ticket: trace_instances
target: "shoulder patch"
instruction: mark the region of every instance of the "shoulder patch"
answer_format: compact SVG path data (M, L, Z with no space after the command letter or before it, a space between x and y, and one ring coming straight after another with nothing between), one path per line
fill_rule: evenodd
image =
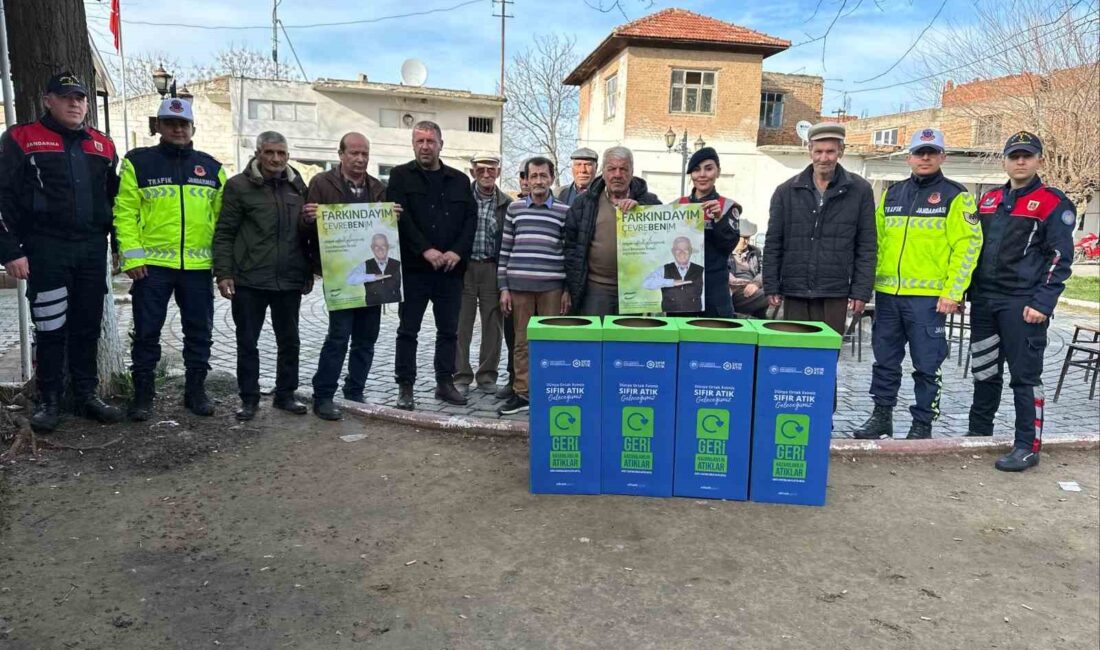
M1076 223L1076 213L1072 210L1066 210L1061 214L1061 219L1064 224L1068 226L1074 226Z
M971 225L977 225L980 219L978 214L973 211L964 211L963 214L964 220Z

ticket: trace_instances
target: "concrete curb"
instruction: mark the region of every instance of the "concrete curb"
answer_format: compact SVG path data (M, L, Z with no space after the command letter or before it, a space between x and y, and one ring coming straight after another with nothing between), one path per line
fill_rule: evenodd
M410 425L415 427L480 435L527 438L528 426L526 422L443 415L413 411L407 411L385 406L355 403L338 400L343 410L351 415ZM835 439L830 442L832 455L849 456L898 455L933 455L968 452L999 451L1010 449L1013 442L1007 438L975 438L953 437L919 441L903 440L866 441L850 439ZM1095 449L1100 448L1100 434L1080 434L1043 441L1044 450Z
M1064 297L1060 297L1058 301L1059 303L1075 307L1096 310L1100 310L1100 302L1075 299Z

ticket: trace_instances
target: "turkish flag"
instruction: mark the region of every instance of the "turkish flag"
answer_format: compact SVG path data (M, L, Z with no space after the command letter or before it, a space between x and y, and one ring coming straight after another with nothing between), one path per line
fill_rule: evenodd
M109 28L114 37L114 45L117 52L120 48L121 32L120 7L120 0L111 0L111 8L109 22Z

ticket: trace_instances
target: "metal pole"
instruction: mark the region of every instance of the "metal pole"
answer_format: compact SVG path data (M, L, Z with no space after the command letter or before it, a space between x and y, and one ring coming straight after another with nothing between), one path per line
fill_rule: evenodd
M33 367L30 336L30 315L29 306L25 297L27 288L26 280L17 280L17 295L19 326L19 335L21 358L21 379L25 382L30 380L33 374ZM6 14L3 0L0 0L0 75L2 79L3 101L6 127L10 128L15 122L14 95L10 74L10 65L6 29Z
M121 65L120 78L121 76L122 118L124 133L124 153L130 151L130 132L128 127L127 88L127 81L126 60L124 52L124 41L122 32L121 9L121 1L119 4L119 32L118 36Z
M687 132L685 129L680 146L680 150L682 157L682 165L681 186L680 197L686 196L685 192L688 158L687 136Z

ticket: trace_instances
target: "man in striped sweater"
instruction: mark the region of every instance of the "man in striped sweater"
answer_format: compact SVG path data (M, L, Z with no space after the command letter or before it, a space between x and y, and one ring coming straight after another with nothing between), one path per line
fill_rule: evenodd
M555 200L550 191L555 172L553 163L548 158L536 156L527 160L525 166L529 195L510 204L506 211L498 260L498 280L501 309L506 316L512 312L515 332L514 361L515 371L514 394L498 411L502 415L524 412L529 409L529 362L527 332L528 320L535 315L548 316L568 313L571 307L569 293L563 289L565 277L562 232L568 205Z

